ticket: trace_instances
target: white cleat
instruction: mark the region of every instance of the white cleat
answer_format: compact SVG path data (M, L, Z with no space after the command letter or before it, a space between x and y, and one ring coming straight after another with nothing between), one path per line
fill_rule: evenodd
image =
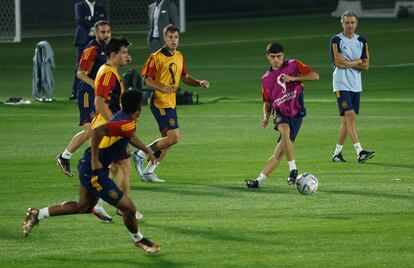
M145 216L137 210L135 214L135 217L137 221L139 221ZM117 215L122 217L123 215L122 211L118 209L117 208L116 213Z
M142 181L147 182L158 182L162 183L166 181L161 179L155 174L157 173L145 173L147 174L143 174L141 178L142 178Z
M105 222L112 222L112 218L105 210L102 206L95 206L92 212L93 216L94 215L101 220Z
M132 153L131 152L131 156L135 164L135 166L140 176L143 176L143 174L145 158L140 155L139 156L139 152L141 152L141 150L137 150Z
M26 236L27 237L34 226L38 225L39 221L38 218L39 210L35 208L28 208L27 211L25 218L23 222L23 230L24 236Z

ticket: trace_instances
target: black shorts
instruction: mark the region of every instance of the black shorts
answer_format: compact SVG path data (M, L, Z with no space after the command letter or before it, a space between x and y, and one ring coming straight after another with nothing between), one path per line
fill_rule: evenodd
M346 111L354 110L356 114L359 114L360 96L360 92L344 91L336 91L335 93L336 95L339 112L339 113L342 117Z
M302 124L303 120L303 116L293 116L295 117L286 116L277 111L275 113L274 123L275 125L275 130L279 130L278 129L279 124L285 123L289 125L290 129L290 140L293 142L296 138L298 134ZM281 139L281 136L279 136L278 141L278 143Z
M86 161L81 159L79 163L78 168L80 182L87 190L89 192L94 194L108 203L114 206L120 201L123 196L123 193L109 176L109 169L102 169L97 175L93 175L91 169L90 163Z

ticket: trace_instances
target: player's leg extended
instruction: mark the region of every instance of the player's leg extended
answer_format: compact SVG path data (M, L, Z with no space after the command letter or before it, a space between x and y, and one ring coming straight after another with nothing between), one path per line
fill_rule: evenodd
M92 133L91 124L92 123L85 123L84 126L84 130L81 131L74 135L67 147L67 150L73 153L88 140L90 139Z
M136 246L142 249L148 253L155 253L159 251L160 247L156 244L144 237L138 229L138 225L136 219L135 220L136 209L132 201L127 195L123 195L123 197L116 203L115 207L121 211L124 223L126 227L131 234Z
M56 216L75 214L86 213L90 213L95 205L98 199L94 194L88 192L84 186L80 184L79 187L79 201L67 201L63 203L40 209L30 208L27 211L25 219L23 223L23 232L25 236L28 236L33 227L37 225L39 221L49 217Z
M276 169L280 162L280 161L284 154L283 148L280 141L279 141L276 146L274 151L272 155L269 159L268 161L263 169L262 173L267 177L271 174L272 171Z
M282 150L285 154L287 156L290 173L288 179L288 184L295 184L296 180L296 178L298 175L297 167L295 161L294 154L294 150L293 143L291 137L291 132L290 125L286 123L280 123L282 124L278 124L277 128L281 135L280 144L281 142Z

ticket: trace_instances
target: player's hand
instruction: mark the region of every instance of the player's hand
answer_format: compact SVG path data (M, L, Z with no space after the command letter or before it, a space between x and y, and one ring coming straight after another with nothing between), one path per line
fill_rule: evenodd
M175 91L174 87L170 86L164 86L160 88L160 91L163 93L171 93Z
M157 163L157 159L154 155L153 152L148 153L146 154L148 161L149 161L153 164L156 164Z
M205 80L201 80L200 82L200 86L205 88L209 88L209 81Z
M262 128L266 128L267 124L268 126L269 119L267 118L265 118L261 120L260 125Z
M288 75L284 75L283 78L282 77L284 83L292 82L295 81L295 77Z
M94 171L104 168L103 167L102 163L98 160L95 160L91 162L91 166L93 172Z

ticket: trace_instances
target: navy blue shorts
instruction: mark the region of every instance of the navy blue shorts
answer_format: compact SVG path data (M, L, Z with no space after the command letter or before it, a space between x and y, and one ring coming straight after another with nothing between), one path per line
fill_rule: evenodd
M102 169L97 175L93 175L91 169L90 163L87 162L81 159L79 163L78 168L80 183L86 188L88 192L92 193L105 201L110 204L114 206L120 201L123 196L123 193L118 187L113 180L109 178L109 169Z
M78 89L78 94L77 99L80 116L80 120L79 125L83 125L87 123L91 123L93 118L95 115L95 109L94 100L95 96L94 89L90 86L87 84L83 82L81 82Z
M158 124L159 128L159 129L163 136L165 136L168 130L175 129L179 128L177 115L176 110L175 108L158 108L152 105L151 106L151 110Z
M354 110L357 115L359 113L360 97L360 92L344 91L336 91L335 93L336 95L339 112L339 113L342 117L346 111Z
M285 123L289 125L290 129L290 140L293 142L296 138L298 134L302 124L303 118L303 116L293 116L295 117L286 116L276 111L275 114L274 125L275 123L275 130L279 130L278 129L279 124ZM279 136L278 141L278 143L281 139L281 136Z

